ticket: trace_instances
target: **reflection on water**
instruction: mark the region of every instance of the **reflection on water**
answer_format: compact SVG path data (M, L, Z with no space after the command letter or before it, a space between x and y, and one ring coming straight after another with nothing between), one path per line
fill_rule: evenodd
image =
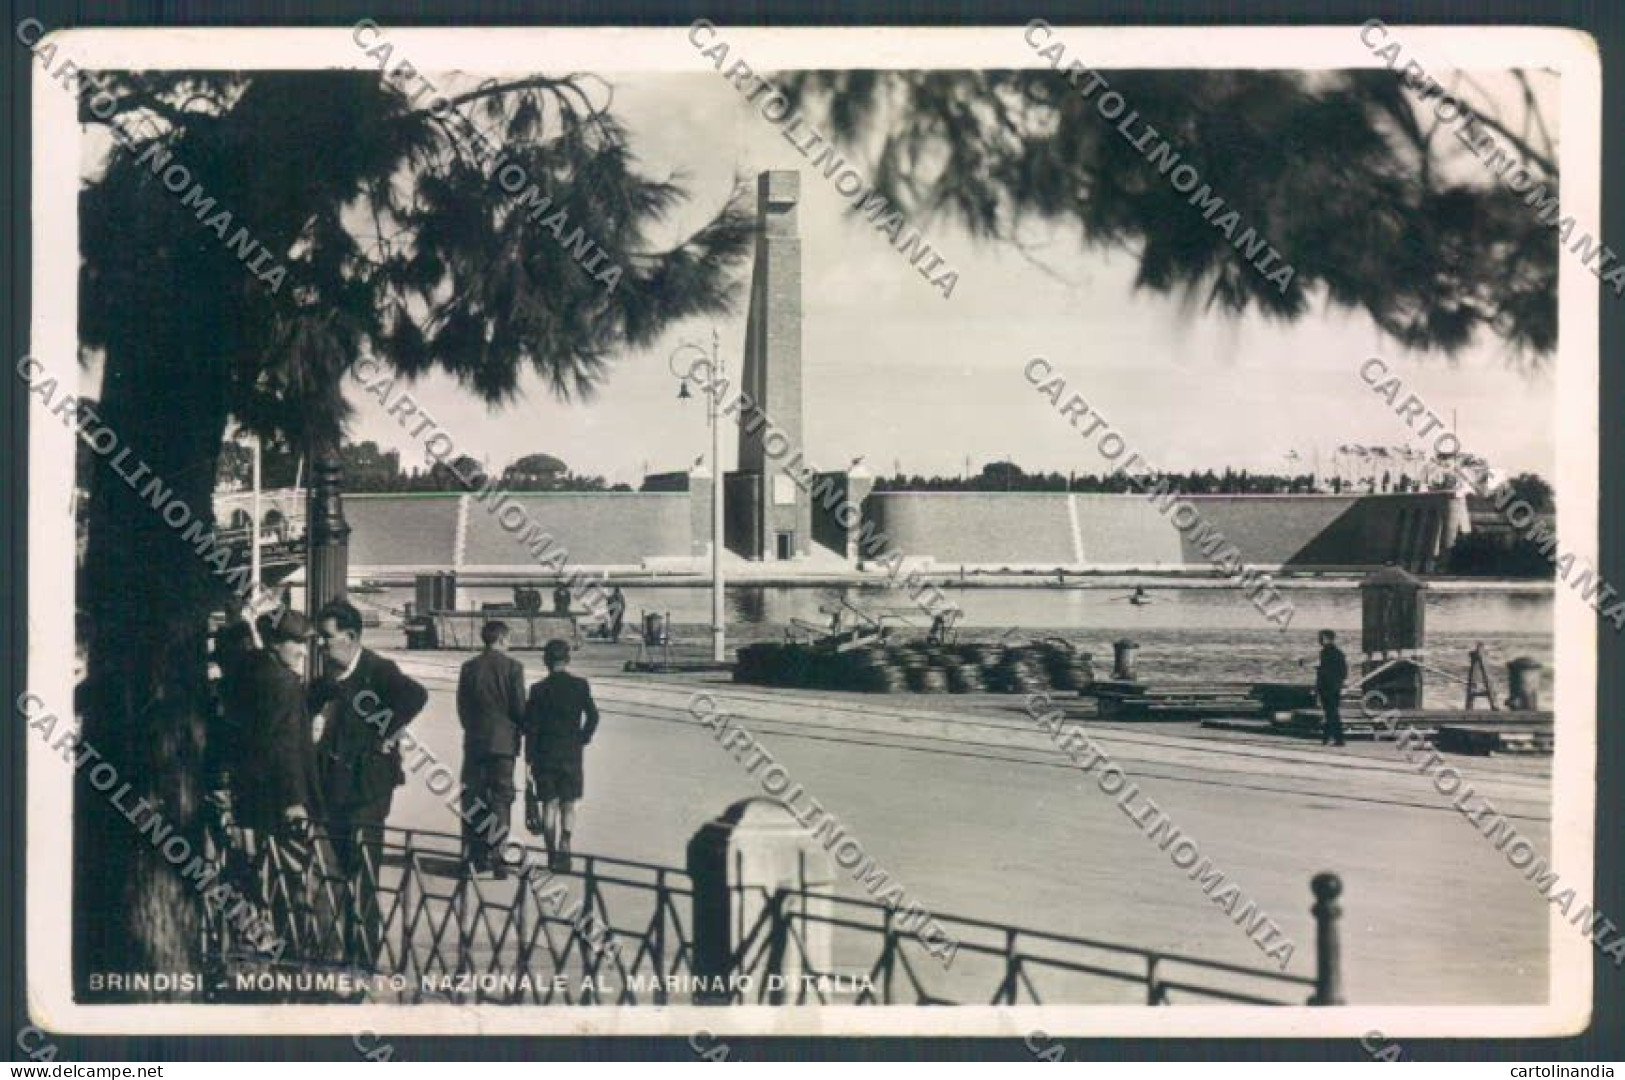
M768 590L760 588L743 588L724 591L728 622L755 625L769 624L774 621L769 617L767 595L768 591L779 592L792 590ZM701 601L705 620L709 625L710 617L711 592L705 589ZM672 609L660 606L661 600L651 597L645 603L664 611ZM694 594L699 590L685 589L680 591L686 594ZM690 597L685 595L683 603L690 603ZM629 596L628 603L630 609L632 602Z
M964 610L963 627L1003 630L1009 628L1117 631L1259 629L1275 632L1246 597L1231 589L1151 589L1152 602L1142 606L1126 603L1127 589L980 588L947 590L946 595ZM820 608L845 600L866 611L891 613L924 629L930 618L899 589L850 586L834 588L741 587L726 590L730 623L784 627L793 619L826 622ZM1429 632L1483 634L1506 632L1549 636L1553 626L1553 596L1488 592L1428 592L1425 621ZM1297 610L1290 631L1328 629L1359 631L1362 604L1356 589L1281 589ZM640 608L669 613L677 623L709 623L710 590L702 588L642 588L625 588L629 613ZM465 593L503 592L477 589Z

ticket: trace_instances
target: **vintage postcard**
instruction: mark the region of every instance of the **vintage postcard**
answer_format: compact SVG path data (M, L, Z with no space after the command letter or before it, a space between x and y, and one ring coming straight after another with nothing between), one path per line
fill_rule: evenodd
M1573 31L1366 24L1293 29L1092 29L1037 20L964 29L631 28L70 30L26 19L14 31L33 56L33 348L14 366L29 395L30 680L12 721L27 728L27 986L40 1031L349 1034L378 1050L398 1033L671 1034L716 1057L740 1034L1017 1035L1039 1056L1077 1035L1347 1036L1382 1057L1413 1036L1563 1035L1589 1023L1593 964L1625 962L1625 915L1593 899L1597 640L1625 628L1625 598L1597 573L1597 312L1625 294L1625 265L1600 232L1600 70L1591 39Z

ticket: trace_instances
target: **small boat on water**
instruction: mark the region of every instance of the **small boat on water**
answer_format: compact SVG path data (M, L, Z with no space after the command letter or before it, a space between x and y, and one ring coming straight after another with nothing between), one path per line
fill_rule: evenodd
M347 591L354 594L360 594L364 595L382 593L387 591L387 587L373 580L364 580L357 585L349 587Z

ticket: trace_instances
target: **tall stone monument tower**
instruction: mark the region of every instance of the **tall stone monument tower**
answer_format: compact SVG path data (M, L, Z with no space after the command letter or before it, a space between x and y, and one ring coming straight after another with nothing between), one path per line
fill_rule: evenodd
M782 468L798 459L804 450L801 331L801 243L798 232L799 172L773 169L758 176L758 225L742 373L742 389L757 408L740 412L739 477L730 485L752 505L742 508L733 534L738 552L751 559L790 559L809 554L812 529L809 495Z

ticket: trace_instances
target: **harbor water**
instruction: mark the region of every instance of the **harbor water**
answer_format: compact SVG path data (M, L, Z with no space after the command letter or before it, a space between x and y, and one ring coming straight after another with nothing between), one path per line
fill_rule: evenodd
M1295 588L1281 588L1296 612L1286 631L1267 621L1242 593L1232 589L1163 587L1149 589L1150 602L1139 606L1124 600L1131 587L946 589L944 594L964 612L959 631L960 640L1022 643L1038 638L1060 638L1093 655L1099 676L1109 671L1112 642L1126 637L1140 645L1137 664L1141 678L1154 682L1307 681L1316 647L1317 631L1334 629L1352 661L1360 649L1361 600L1357 588ZM1505 663L1516 657L1530 657L1551 669L1554 647L1554 599L1552 593L1493 588L1435 590L1426 592L1427 663L1464 679L1471 648L1482 643L1500 697L1505 695ZM727 588L729 646L783 639L801 623L828 626L831 610L846 604L848 626L853 622L852 607L882 619L900 638L922 637L930 625L929 614L902 590L871 586L803 587L744 585ZM632 636L646 611L668 616L676 642L701 646L709 640L711 591L703 586L624 586L627 605L625 635ZM408 587L352 595L359 607L378 616L381 644L396 646L400 612L413 593ZM513 591L504 587L462 586L458 606L467 609L510 603ZM1460 705L1460 685L1442 677L1428 678L1427 704L1438 707Z

